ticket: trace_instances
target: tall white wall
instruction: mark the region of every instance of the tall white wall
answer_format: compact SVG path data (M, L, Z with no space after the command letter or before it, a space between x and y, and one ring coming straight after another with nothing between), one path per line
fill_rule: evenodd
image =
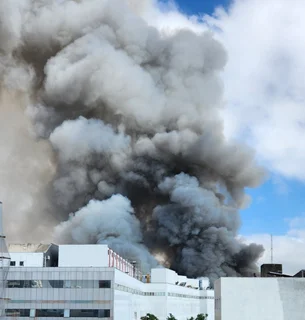
M108 255L108 245L59 245L59 253L58 266L61 267L108 267L109 260Z
M214 290L206 290L206 294L207 298L205 301L206 301L206 312L208 315L208 320L214 320L215 318L215 303Z
M215 320L258 320L305 320L305 279L297 278L222 278L216 281L215 290L215 296L216 302L215 306L216 312L216 316Z

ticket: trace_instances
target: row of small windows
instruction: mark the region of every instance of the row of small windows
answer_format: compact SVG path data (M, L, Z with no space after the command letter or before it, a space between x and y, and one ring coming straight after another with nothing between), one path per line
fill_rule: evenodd
M74 288L72 289L79 288L111 288L111 280L7 280L7 288Z
M115 284L115 289L118 290L134 294L146 296L165 296L165 292L143 292L139 290L130 288L119 284Z
M28 309L6 309L5 311L7 317L72 317L95 318L106 318L110 317L110 309L73 309L69 310L59 309L38 309L34 310Z
M201 299L214 299L214 297L210 296L196 296L183 294L173 293L168 293L168 296L183 298Z
M122 285L116 284L115 285L115 289L118 290L131 293L134 294L146 296L166 296L166 293L164 292L144 292L134 289ZM184 298L203 299L214 299L214 297L210 296L212 297L205 296L207 297L201 296L197 296L189 295L174 293L168 293L168 296Z

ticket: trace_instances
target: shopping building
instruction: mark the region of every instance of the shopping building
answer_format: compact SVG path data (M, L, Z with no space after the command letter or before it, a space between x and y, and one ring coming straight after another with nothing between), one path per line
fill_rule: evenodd
M6 319L25 318L68 318L89 319L100 318L116 320L138 320L144 315L151 313L163 320L171 313L179 320L185 320L200 313L207 313L209 320L214 320L214 291L209 288L209 279L189 279L184 276L180 276L172 270L161 268L152 269L150 274L142 275L136 261L128 261L109 249L107 245L76 245L12 244L8 246L11 259L11 266L8 274L6 294L8 299L6 306Z

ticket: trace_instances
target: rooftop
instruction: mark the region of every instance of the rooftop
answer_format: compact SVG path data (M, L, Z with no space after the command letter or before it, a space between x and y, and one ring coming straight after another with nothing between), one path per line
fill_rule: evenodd
M12 253L14 252L17 253L25 252L30 253L45 253L49 249L52 244L41 244L25 243L23 244L9 244L8 247L8 251Z

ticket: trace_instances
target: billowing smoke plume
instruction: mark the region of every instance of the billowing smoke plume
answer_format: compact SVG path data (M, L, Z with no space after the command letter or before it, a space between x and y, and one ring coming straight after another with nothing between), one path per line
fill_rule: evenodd
M253 153L246 146L231 144L225 140L219 115L222 109L222 84L218 75L226 64L226 53L210 32L198 34L187 30L165 33L147 24L140 15L154 5L148 1L100 0L11 0L1 2L1 79L4 90L19 91L28 97L26 113L31 119L37 139L52 146L54 157L48 156L55 167L52 181L45 180L45 190L53 212L52 219L60 222L54 233L55 240L62 243L106 243L125 257L141 260L144 269L157 265L156 257L161 257L166 265L189 276L208 276L213 279L220 276L254 273L256 262L262 251L261 246L241 244L236 238L240 223L238 211L247 201L244 190L258 185L263 177L263 170L255 164ZM45 166L46 150L37 147L41 153L41 168ZM48 216L41 212L42 221Z

